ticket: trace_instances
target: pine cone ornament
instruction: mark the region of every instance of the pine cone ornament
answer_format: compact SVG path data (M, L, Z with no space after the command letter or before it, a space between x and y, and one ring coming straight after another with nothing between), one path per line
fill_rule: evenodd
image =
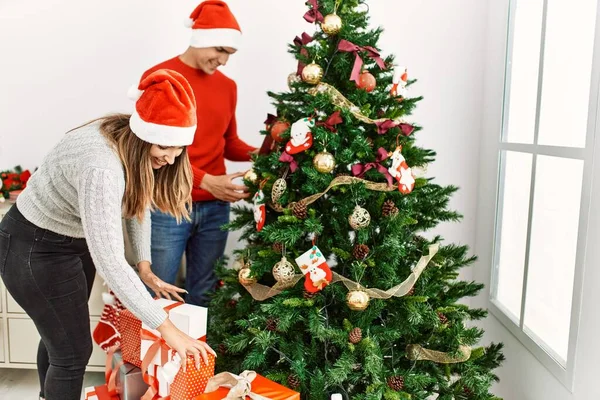
M283 249L283 244L280 242L274 242L272 246L272 250L277 253L282 253Z
M413 296L415 294L415 290L414 285L408 292L406 295L407 296Z
M227 307L230 308L235 308L237 305L237 301L233 299L232 298L229 302L228 300Z
M394 202L392 200L389 200L385 201L382 207L382 216L385 217L391 217L397 214L398 214L399 210L396 206Z
M288 387L293 390L297 389L300 385L301 383L300 378L296 375L289 375L287 379Z
M368 246L363 244L358 244L354 246L352 253L353 257L358 260L363 260L368 255L370 250Z
M224 354L223 355L227 353L227 347L224 343L220 343L218 346L218 350L220 354Z
M303 298L307 300L315 298L319 293L317 292L309 292L305 290L304 290L303 294Z
M301 219L305 219L307 216L307 207L305 203L301 201L300 202L296 202L293 207L293 215L298 218Z
M276 319L271 318L266 321L266 329L269 331L273 332L277 330L278 326L278 320Z
M468 387L464 386L463 389L464 394L467 396L472 396L473 394L473 393Z
M362 330L358 327L356 327L352 329L349 334L349 340L352 344L356 344L360 342L362 339Z
M444 325L448 323L448 319L444 314L440 313L438 313L438 316L440 323Z
M387 385L393 390L397 391L401 391L403 389L404 385L404 378L401 376L391 376L393 377L389 377L387 381Z

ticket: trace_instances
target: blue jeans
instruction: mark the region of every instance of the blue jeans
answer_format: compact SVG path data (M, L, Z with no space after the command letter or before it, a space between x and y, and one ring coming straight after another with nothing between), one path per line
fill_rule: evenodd
M223 256L227 240L228 232L221 229L221 226L229 222L230 203L218 200L213 201L194 202L192 207L191 221L182 221L179 225L174 217L159 211L151 213L152 229L151 242L152 270L158 277L168 283L174 284L179 270L184 250L186 255L186 277L185 288L188 292L185 298L187 303L207 307L210 301L209 295L215 288L217 280L214 269L217 260Z

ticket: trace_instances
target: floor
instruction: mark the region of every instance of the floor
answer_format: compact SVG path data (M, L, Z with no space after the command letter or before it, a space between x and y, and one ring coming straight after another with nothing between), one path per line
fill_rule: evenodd
M36 370L22 369L10 369L0 368L0 400L38 400L39 388L38 378ZM84 378L84 387L98 385L104 383L104 374L99 372L87 372Z

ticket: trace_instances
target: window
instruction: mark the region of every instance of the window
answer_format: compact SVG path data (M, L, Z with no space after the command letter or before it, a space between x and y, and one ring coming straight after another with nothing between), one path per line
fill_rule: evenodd
M587 221L589 212L594 130L597 114L599 61L595 61L597 0L511 0L505 80L502 135L498 144L499 157L498 192L490 309L514 335L550 370L571 390L573 379L573 357L575 350L581 289L581 272L585 254Z

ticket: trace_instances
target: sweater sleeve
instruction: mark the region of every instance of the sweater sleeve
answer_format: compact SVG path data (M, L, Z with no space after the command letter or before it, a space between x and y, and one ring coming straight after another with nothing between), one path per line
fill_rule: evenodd
M119 176L113 171L97 167L91 167L82 172L78 186L78 194L81 219L88 247L98 273L106 282L120 300L135 316L154 329L161 325L167 317L165 311L154 301L137 275L127 262L124 255L124 244L121 213L122 191L118 189Z
M251 157L249 153L257 149L249 145L239 138L237 131L237 124L235 115L237 104L237 87L233 81L232 115L230 121L224 136L225 140L225 152L224 154L225 158L231 161L250 161Z
M142 261L146 261L151 262L151 222L150 211L149 209L144 213L144 217L141 222L138 218L126 219L125 224L128 235L132 245L136 264Z

